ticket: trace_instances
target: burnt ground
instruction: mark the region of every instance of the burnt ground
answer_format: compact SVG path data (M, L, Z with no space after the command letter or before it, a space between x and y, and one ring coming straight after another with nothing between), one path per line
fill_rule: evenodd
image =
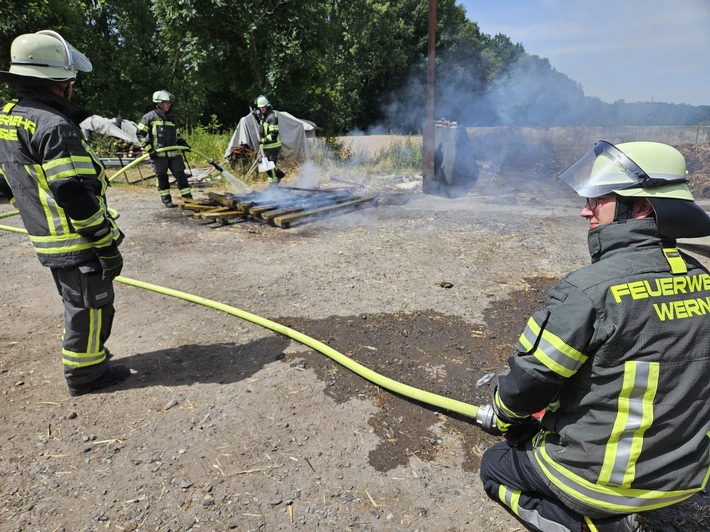
M464 418L384 391L319 353L269 329L210 308L117 283L117 315L109 345L118 361L129 365L135 374L128 382L100 394L71 398L65 391L58 351L62 311L48 271L39 265L25 236L1 231L2 326L0 333L0 531L152 530L361 530L522 531L518 522L484 495L477 477L481 453L496 441ZM282 230L256 221L222 226L192 219L185 211L162 209L152 187L117 185L110 190L110 204L121 213L120 224L127 235L123 276L183 291L242 309L315 338L376 372L421 389L473 404L487 403L496 380L476 388L476 381L490 372L500 374L529 315L542 305L548 289L565 273L587 263L584 221L578 218L579 200L561 192L551 180L483 176L467 197L451 200L414 193L404 205L383 205ZM705 492L677 506L644 515L646 531L706 531L710 498ZM687 249L708 263L707 246L697 245ZM20 226L18 217L0 220L0 224ZM12 209L0 200L0 214Z
M472 328L462 319L429 310L394 314L363 314L356 317L333 317L327 320L282 319L281 323L322 341L350 358L379 373L430 392L476 405L490 402L491 389L495 381L476 387L474 383L488 373L500 371L512 351L511 339L517 339L519 324L544 303L546 292L553 284L552 279L526 279L530 287L523 293L516 293L496 307L485 312L485 323L496 323L495 333L486 327ZM440 439L428 429L440 420L441 411L382 391L319 353L311 352L291 362L314 370L319 379L326 383L325 393L339 403L357 399L372 399L381 411L368 422L380 439L379 444L369 454L369 462L378 471L385 472L407 464L413 455L424 461L435 460ZM480 454L494 439L484 433L464 417L455 415L447 423L447 429L461 438L465 449L464 470L475 474L480 464Z

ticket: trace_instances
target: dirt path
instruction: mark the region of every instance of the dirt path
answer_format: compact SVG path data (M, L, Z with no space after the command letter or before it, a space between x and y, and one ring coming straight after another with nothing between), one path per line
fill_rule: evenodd
M40 266L25 235L0 232L3 325L0 331L0 476L0 530L361 530L522 531L518 522L484 496L477 473L480 453L495 441L465 420L398 397L377 388L316 352L269 330L218 311L117 283L117 316L109 348L136 373L127 383L108 393L72 398L66 393L58 351L62 308L48 271ZM474 404L488 401L491 386L475 387L475 381L488 372L501 372L528 315L541 303L548 287L564 273L587 263L584 222L578 218L578 202L550 183L513 180L497 195L497 183L482 179L469 197L453 200L415 194L406 205L385 205L284 230L253 222L219 226L194 220L183 211L163 209L153 188L117 186L110 189L110 203L121 213L120 224L126 235L124 276L180 290L234 306L308 334L384 375L417 387ZM19 226L19 218L0 221ZM3 202L0 213L12 209Z

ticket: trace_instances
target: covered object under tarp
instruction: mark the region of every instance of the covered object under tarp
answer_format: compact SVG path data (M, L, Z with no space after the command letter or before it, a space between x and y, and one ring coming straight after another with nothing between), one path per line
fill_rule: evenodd
M282 143L281 155L301 159L305 158L308 148L306 139L315 137L316 124L310 121L296 118L288 112L276 111L279 121L279 130ZM226 150L224 157L228 160L234 152L235 148L239 148L243 145L247 145L254 151L258 150L259 143L258 130L258 124L253 114L241 118Z
M100 134L109 136L123 140L128 143L141 146L136 134L137 127L136 123L119 117L110 119L97 115L92 115L80 123L80 127L88 138L87 132L94 132Z

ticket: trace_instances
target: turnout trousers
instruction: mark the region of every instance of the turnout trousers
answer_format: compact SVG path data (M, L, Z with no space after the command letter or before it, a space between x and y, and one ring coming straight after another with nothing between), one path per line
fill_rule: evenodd
M549 482L538 474L530 461L529 451L532 444L528 443L525 448L513 448L505 440L494 445L485 452L481 462L480 476L488 496L505 507L530 530L545 532L579 532L583 530L603 530L608 526L623 520L626 516L617 516L591 519L576 512L567 507L560 501L549 487Z
M152 166L157 178L157 188L162 200L170 197L170 188L168 172L169 170L175 178L181 197L191 197L191 190L185 170L185 165L181 157L158 157L152 160Z
M269 183L276 183L280 182L285 175L283 171L278 168L278 161L280 150L280 148L267 149L265 147L263 150L265 158L274 163L274 168L267 172L267 178Z
M106 351L104 345L110 335L115 312L113 304L114 300L113 281L102 279L102 268L97 259L76 266L61 268L51 268L54 280L64 305L64 329L62 337L62 359L65 378L69 386L82 386L97 379L107 370Z

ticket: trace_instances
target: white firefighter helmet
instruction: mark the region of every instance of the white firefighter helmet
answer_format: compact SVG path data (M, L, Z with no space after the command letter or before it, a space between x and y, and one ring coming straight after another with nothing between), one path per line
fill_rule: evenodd
M164 90L155 91L152 96L152 101L155 103L160 103L164 101L172 102L173 96L169 91L162 89Z
M593 198L612 193L624 197L645 197L654 209L660 234L672 238L710 236L710 216L696 204L687 183L686 163L682 154L675 148L666 144L654 142L634 142L622 143L616 146L606 141L599 141L585 154L560 175L560 179L573 188L582 197Z
M57 32L50 30L44 30L34 33L21 35L14 39L11 45L11 65L8 72L0 72L0 78L9 81L19 83L35 80L67 81L75 79L78 72L92 72L92 65L88 58L71 45Z
M270 103L268 99L264 95L260 95L256 100L256 104L257 108L265 107L269 107Z

